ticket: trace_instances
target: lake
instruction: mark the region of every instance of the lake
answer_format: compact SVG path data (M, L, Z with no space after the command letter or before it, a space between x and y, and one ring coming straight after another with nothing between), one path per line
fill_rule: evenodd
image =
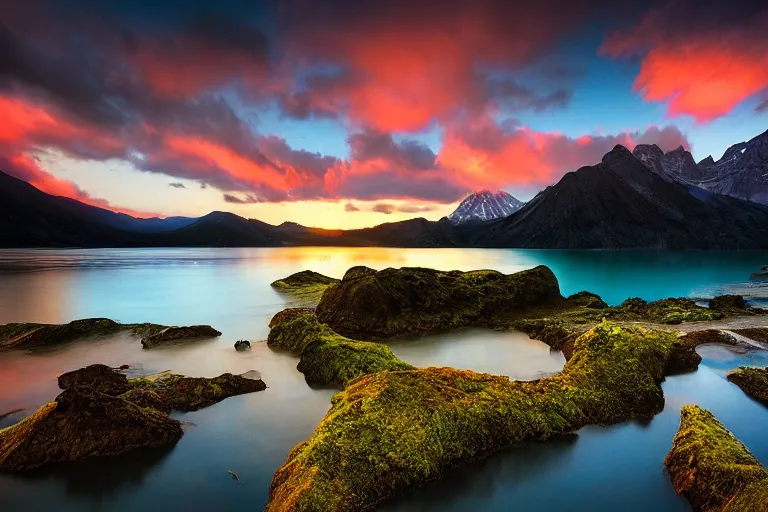
M464 270L488 268L510 273L545 263L556 273L565 296L587 288L614 305L631 295L651 300L671 296L706 297L735 290L764 305L768 287L747 282L748 275L768 263L768 252L687 252L341 248L273 248L265 249L0 250L0 322L63 322L102 315L122 322L154 322L171 325L209 324L224 332L219 339L145 351L134 337L123 334L34 354L15 352L0 354L0 413L23 409L0 421L0 428L11 425L57 395L56 375L88 364L131 365L132 372L151 373L168 369L195 377L260 370L268 390L228 399L210 408L174 416L186 423L186 434L175 447L50 468L19 476L0 476L0 510L68 510L205 509L226 510L259 509L266 505L272 474L284 461L289 449L309 436L329 407L333 390L309 388L296 370L297 358L255 342L252 351L238 354L232 346L237 339L265 340L271 315L292 304L268 285L271 281L306 268L339 278L350 266L365 265L375 268L414 266ZM684 404L697 403L712 410L764 463L768 463L768 411L725 380L726 371L743 364L768 365L766 352L735 353L719 347L701 347L704 363L697 373L671 378L664 383L667 407L650 422L583 428L577 434L543 443L529 443L498 454L478 464L455 471L449 478L406 493L384 505L384 510L552 510L689 510L687 503L676 496L662 468ZM531 379L557 372L565 362L562 355L520 333L465 329L453 332L398 340L390 344L400 358L418 366L444 365ZM231 468L244 481L240 485L226 473Z

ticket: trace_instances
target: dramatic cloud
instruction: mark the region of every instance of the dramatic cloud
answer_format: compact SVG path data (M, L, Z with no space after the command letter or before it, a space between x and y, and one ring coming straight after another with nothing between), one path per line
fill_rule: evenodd
M608 38L599 50L602 55L613 57L638 57L642 58L640 71L635 80L633 90L640 93L646 101L667 101L667 112L669 116L690 115L698 122L707 122L730 113L739 103L768 88L768 9L764 3L738 1L713 5L697 2L671 2L662 8L649 11L633 29L617 31Z
M254 204L262 202L256 197L247 193L243 198L230 194L223 194L223 200L228 203L237 204Z
M379 203L372 206L371 211L384 214L389 215L397 211L395 206L393 204L385 203Z

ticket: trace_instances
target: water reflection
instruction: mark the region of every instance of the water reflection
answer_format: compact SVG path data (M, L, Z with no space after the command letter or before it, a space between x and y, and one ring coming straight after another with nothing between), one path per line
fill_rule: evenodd
M422 266L455 269L493 268L508 273L547 263L555 272L565 295L589 288L614 304L633 294L649 299L671 296L696 296L742 283L753 269L768 261L768 253L668 253L589 251L439 250L356 248L284 248L276 249L178 249L46 251L0 251L0 323L27 321L56 323L99 315L125 322L155 322L165 324L210 324L224 333L217 339L144 351L137 339L126 333L72 344L39 354L0 353L0 414L21 407L26 411L0 421L1 428L57 396L56 374L94 363L130 364L135 372L150 373L169 369L190 375L212 377L225 372L240 373L253 369L261 371L268 390L232 398L202 411L176 416L194 424L174 448L133 458L134 454L23 477L0 476L0 510L78 510L197 509L238 510L264 507L273 471L282 464L290 448L307 438L328 409L333 391L311 389L296 370L297 358L257 342L249 352L237 353L232 346L237 339L265 340L270 317L290 303L268 286L271 281L306 268L339 278L350 266ZM763 353L717 353L703 348L704 365L697 373L668 380L664 385L667 407L649 423L584 428L575 437L519 446L405 496L389 506L406 510L493 510L514 508L521 510L687 510L687 505L676 497L660 465L677 428L680 406L695 402L712 409L766 463L768 448L764 433L768 411L723 378L726 371L741 364L768 364ZM396 354L417 366L446 365L530 379L559 370L564 362L561 355L519 334L470 329L391 343ZM237 485L226 472L236 471L245 483Z

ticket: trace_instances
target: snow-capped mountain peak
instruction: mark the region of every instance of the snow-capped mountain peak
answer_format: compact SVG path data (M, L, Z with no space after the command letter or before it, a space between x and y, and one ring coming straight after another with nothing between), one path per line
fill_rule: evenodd
M505 217L510 215L519 209L525 204L506 192L500 190L496 192L488 190L483 190L471 194L461 202L457 209L447 217L455 225L486 221Z

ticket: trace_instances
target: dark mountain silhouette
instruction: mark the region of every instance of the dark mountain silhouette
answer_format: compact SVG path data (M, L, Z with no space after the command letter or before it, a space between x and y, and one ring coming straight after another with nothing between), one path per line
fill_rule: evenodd
M517 212L505 219L491 223L467 240L472 245L491 247L566 248L749 249L768 247L768 207L710 193L701 189L666 180L651 170L622 146L616 146L598 165L584 167L565 175L559 183L544 190Z
M560 182L547 188L517 211L505 218L456 226L447 217L435 222L420 218L354 230L332 230L312 228L289 222L276 226L224 212L214 212L199 218L137 219L65 198L48 195L19 180L0 172L0 247L67 247L298 246L477 247L710 249L745 249L768 248L768 207L758 204L714 193L664 171L649 158L639 159L622 146L616 146L600 163L566 174ZM751 142L730 152L732 159L745 154L760 154L760 147L750 153ZM641 156L665 154L650 147ZM674 156L684 163L689 158L676 149Z

